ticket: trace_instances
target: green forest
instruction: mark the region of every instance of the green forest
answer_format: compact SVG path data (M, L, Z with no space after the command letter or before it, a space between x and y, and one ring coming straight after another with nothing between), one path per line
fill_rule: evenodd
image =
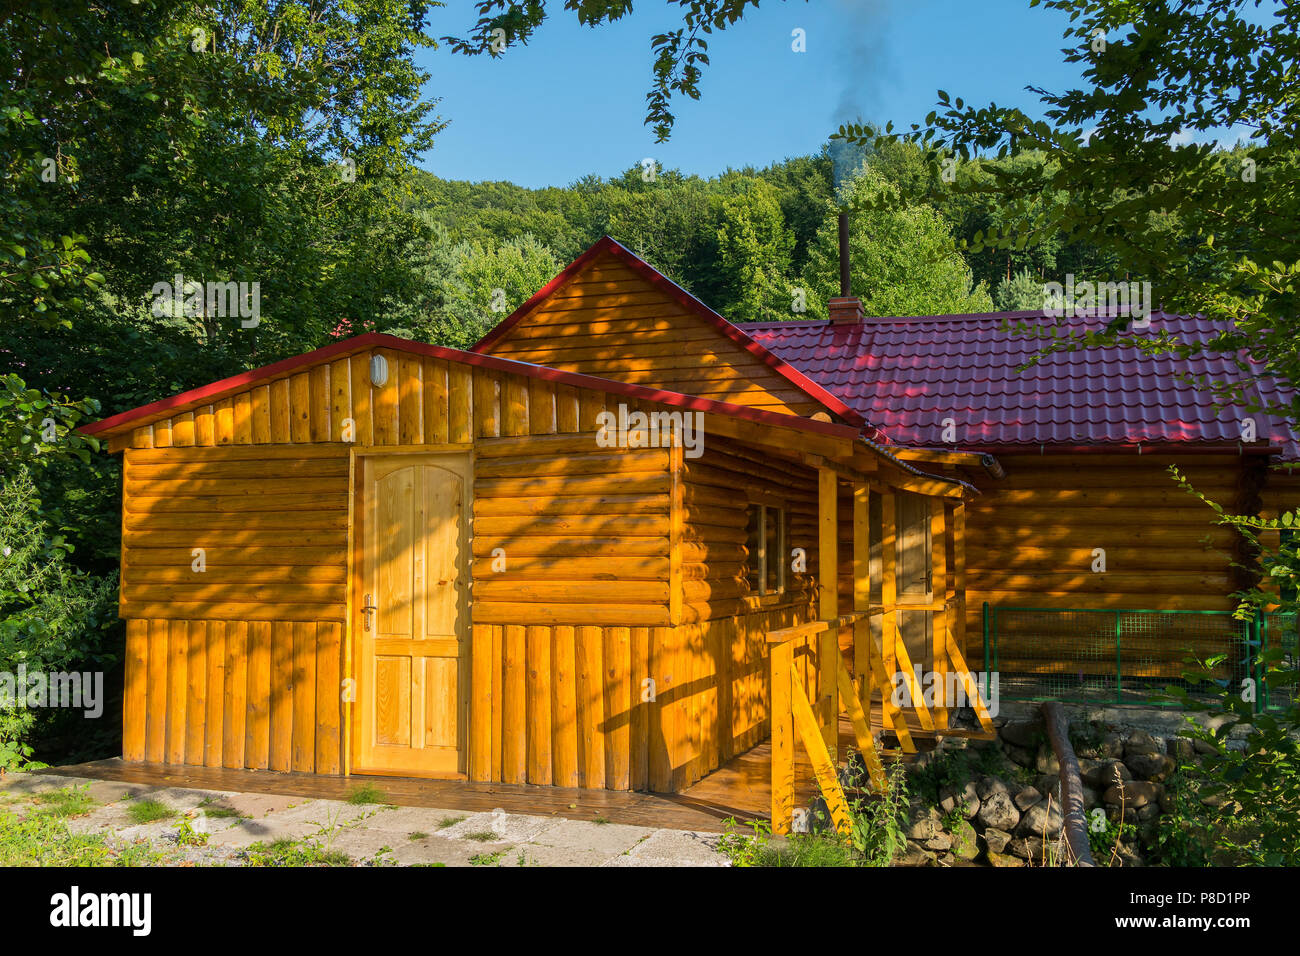
M1295 64L1294 21L1259 31L1224 0L1190 18L1180 7L1153 3L1142 31L1093 64L1084 32L1071 35L1086 77L1082 88L1045 101L1047 121L1006 109L969 107L944 93L915 136L854 125L781 162L702 177L668 169L597 170L570 185L531 190L510 183L445 181L422 169L444 123L415 55L435 44L420 0L301 3L219 0L201 7L172 0L73 4L4 1L0 29L0 159L6 179L0 202L0 547L0 668L104 668L120 691L121 626L116 615L120 462L74 431L77 425L370 330L465 349L603 234L611 236L733 322L825 317L825 300L838 292L836 212L850 212L853 290L871 316L1040 309L1044 283L1065 277L1157 281L1165 307L1196 308L1240 323L1219 347L1250 351L1272 374L1295 380L1297 103L1278 64ZM87 728L65 716L0 710L0 770L116 752L119 731L111 718ZM255 322L159 303L158 283L257 282L261 310ZM672 56L656 60L648 123L667 135L672 95L698 95L693 68ZM480 52L494 27L523 38L545 17L545 4L512 5L496 16L489 5L472 38L437 55ZM1075 31L1127 24L1125 5L1107 0L1053 0L1049 5L1082 14ZM1255 132L1233 148L1170 145L1173 134L1244 124ZM684 13L721 31L743 14L744 1L707 0ZM590 26L618 19L622 3L582 4ZM1243 102L1220 95L1227 88L1251 90ZM1271 57L1236 56L1253 44Z

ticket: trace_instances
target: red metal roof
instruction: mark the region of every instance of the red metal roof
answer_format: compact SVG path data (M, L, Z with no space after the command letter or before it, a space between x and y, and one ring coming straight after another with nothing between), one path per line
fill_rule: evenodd
M1216 409L1212 394L1178 378L1180 372L1213 380L1235 380L1239 375L1229 357L1210 353L1184 360L1168 356L1147 358L1131 347L1054 352L1023 372L1017 369L1040 352L1046 340L1011 332L1007 322L1056 323L1033 312L869 319L860 324L831 326L827 321L742 324L751 337L841 398L880 428L890 442L910 446L1009 450L1014 446L1097 446L1101 448L1155 444L1234 446L1242 440L1242 420L1254 417L1258 444L1280 446L1283 459L1300 459L1296 436L1283 420L1231 408ZM1151 314L1151 333L1167 330L1181 341L1203 341L1221 329L1205 317ZM1097 328L1103 319L1072 319L1070 329ZM944 419L953 419L956 442L944 442ZM1286 390L1267 387L1266 400L1275 401Z
M727 320L609 236L603 236L514 312L504 319L472 347L471 351L486 354L521 321L557 290L589 267L600 254L608 253L619 259L640 276L766 364L805 394L850 424L866 427L868 437L879 437L856 410L814 381L773 354L735 325Z

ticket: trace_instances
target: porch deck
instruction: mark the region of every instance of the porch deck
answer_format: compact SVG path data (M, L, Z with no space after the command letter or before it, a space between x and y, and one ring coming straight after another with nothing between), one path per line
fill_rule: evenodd
M42 773L166 787L289 795L312 799L344 800L362 783L371 783L382 791L388 803L482 813L499 807L507 812L589 820L597 816L610 822L675 829L721 832L730 817L742 823L771 818L771 746L767 740L720 767L680 794L668 794L489 783L388 776L341 776L129 762L116 758L46 769ZM804 748L796 749L796 793L799 804L805 804L818 792ZM855 745L848 719L841 716L839 730L841 754ZM933 743L916 728L916 743L924 749Z

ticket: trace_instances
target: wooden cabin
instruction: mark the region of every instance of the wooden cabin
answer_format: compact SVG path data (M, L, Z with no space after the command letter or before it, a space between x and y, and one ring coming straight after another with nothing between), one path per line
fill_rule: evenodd
M1251 433L1176 375L1222 369L1161 360L1147 367L1095 352L1058 353L1022 374L1039 345L1003 327L1030 314L872 319L851 296L832 300L829 321L733 325L615 242L604 238L467 352L368 334L112 417L83 429L124 455L121 615L128 621L123 757L131 761L293 771L465 778L474 781L674 792L770 738L774 827L788 826L794 751L801 741L825 790L833 790L842 710L864 755L872 753L872 708L907 750L912 732L949 730L953 713L920 700L905 714L889 700L895 674L971 675L981 604L1228 610L1235 587L1231 536L1164 474L1175 463L1206 492L1242 511L1292 507L1296 485L1273 468L1297 450L1286 424L1259 415ZM1154 321L1204 333L1194 320L1158 315ZM1035 641L1046 660L1055 653L1051 637ZM1091 567L1098 547L1108 555L1105 572ZM984 732L992 727L972 685Z
M595 245L550 286L485 337L474 350L638 384L694 379L704 395L806 415L791 395L781 409L770 387L758 388L773 357L798 380L811 381L834 397L827 405L847 421L859 420L901 460L965 481L981 491L966 510L965 633L979 633L983 606L1229 611L1236 605L1231 593L1251 583L1250 560L1234 530L1213 524L1211 510L1176 486L1167 470L1174 465L1199 489L1234 513L1274 515L1300 506L1300 474L1285 467L1300 458L1300 445L1288 422L1268 415L1215 405L1213 396L1180 376L1232 381L1238 374L1230 356L1144 359L1130 351L1094 349L1040 354L1045 340L1014 330L1053 321L1036 312L892 318L865 316L855 298L831 299L829 320L732 323L703 306L614 242ZM1156 312L1150 326L1185 341L1206 341L1219 330L1207 319ZM607 319L596 327L567 321L564 302L575 296ZM1249 393L1266 404L1285 395L1280 389L1258 381ZM1054 657L1051 640L1036 641L1046 667ZM906 499L899 497L895 521L907 526Z
M952 667L948 608L960 599L961 521L972 487L901 461L863 435L863 424L848 408L756 349L745 404L701 379L698 392L604 379L542 364L368 334L123 413L84 428L124 455L121 614L127 623L123 756L129 762L287 771L441 777L573 787L678 791L773 733L771 642L780 633L777 730L790 764L796 699L804 699L832 756L842 701L837 667L854 668L853 695L865 702L908 649L928 670ZM578 286L555 296L567 320L597 335L609 321ZM905 619L907 645L870 640ZM651 295L637 292L632 316L652 315ZM896 499L910 524L895 533ZM632 319L681 329L682 319ZM851 655L836 653L841 630Z

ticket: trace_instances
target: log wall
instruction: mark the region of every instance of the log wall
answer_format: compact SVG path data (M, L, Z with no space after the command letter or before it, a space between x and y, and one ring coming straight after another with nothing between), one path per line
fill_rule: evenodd
M998 456L1007 474L1002 480L979 479L981 495L968 503L966 531L967 634L980 635L982 603L1035 607L1229 610L1235 584L1230 566L1236 545L1233 531L1213 524L1214 511L1177 487L1166 470L1175 464L1195 486L1226 507L1235 507L1241 493L1242 462L1238 457L1193 455L1176 458L1131 455ZM1105 549L1106 572L1093 572L1094 549Z
M772 369L609 253L562 287L490 348L493 355L607 378L777 411L805 415L824 409Z

